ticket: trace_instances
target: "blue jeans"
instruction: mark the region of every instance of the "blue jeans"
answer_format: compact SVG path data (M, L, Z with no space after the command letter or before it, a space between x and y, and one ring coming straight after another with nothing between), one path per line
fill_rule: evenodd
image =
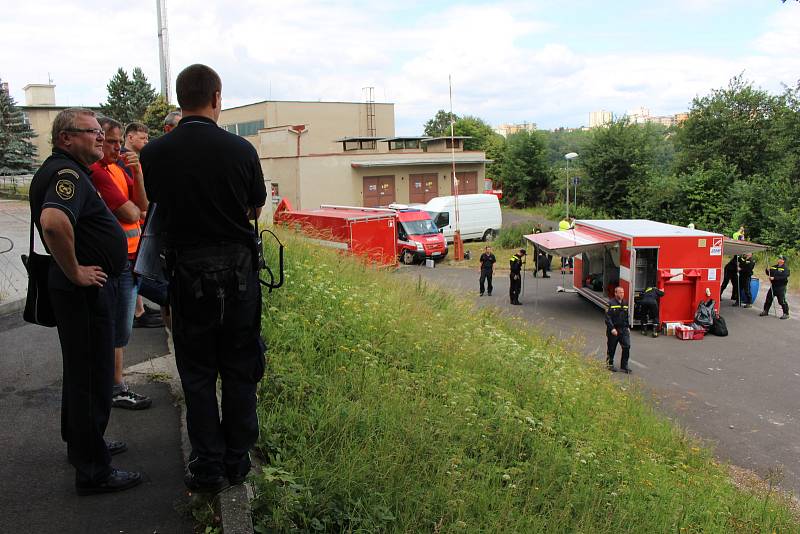
M138 292L138 281L134 280L134 276L132 270L132 262L128 260L124 269L115 282L116 286L117 299L114 314L114 347L119 348L127 346L132 332L135 309Z

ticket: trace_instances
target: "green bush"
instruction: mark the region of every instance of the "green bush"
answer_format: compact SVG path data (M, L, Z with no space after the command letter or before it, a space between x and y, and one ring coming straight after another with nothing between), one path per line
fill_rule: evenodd
M574 205L570 205L570 216L573 216L577 219L602 219L607 218L603 212L599 210L595 210L588 206L582 205L578 205L576 209ZM562 220L566 215L566 208L564 204L554 204L548 207L547 216L550 220L558 221Z
M528 324L509 319L488 308L483 309L406 276L379 271L349 257L288 238L286 285L265 298L262 328L270 347L267 372L259 388L260 451L269 461L255 480L254 519L256 532L643 532L751 532L798 531L783 503L737 491L709 453L654 411L631 387L613 382L598 364L569 351L556 339L540 337Z
M519 224L515 224L508 227L503 227L500 231L495 242L496 247L509 249L514 248L524 248L526 245L526 241L523 236L532 233L533 231L532 225Z

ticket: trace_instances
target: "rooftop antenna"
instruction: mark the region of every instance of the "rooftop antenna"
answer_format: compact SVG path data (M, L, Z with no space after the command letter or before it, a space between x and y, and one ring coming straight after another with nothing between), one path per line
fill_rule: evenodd
M53 84L53 80L49 71L48 73L48 84L51 85Z
M168 41L167 18L166 0L156 0L158 31L160 72L161 80L161 93L167 103L170 103L170 83L169 60L169 46Z

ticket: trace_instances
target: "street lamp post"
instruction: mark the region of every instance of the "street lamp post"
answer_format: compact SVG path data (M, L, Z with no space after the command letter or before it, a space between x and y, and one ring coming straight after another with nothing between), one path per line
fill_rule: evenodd
M578 157L578 154L574 152L571 152L564 155L564 157L567 161L567 165L566 170L567 170L566 191L566 218L569 219L569 194L570 186L569 165L570 161ZM577 209L577 203L576 206Z

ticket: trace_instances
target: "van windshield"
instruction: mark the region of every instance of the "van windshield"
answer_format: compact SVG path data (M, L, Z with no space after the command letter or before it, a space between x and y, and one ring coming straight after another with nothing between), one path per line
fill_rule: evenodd
M438 234L438 229L430 219L425 220L407 221L400 222L408 235L419 235Z

